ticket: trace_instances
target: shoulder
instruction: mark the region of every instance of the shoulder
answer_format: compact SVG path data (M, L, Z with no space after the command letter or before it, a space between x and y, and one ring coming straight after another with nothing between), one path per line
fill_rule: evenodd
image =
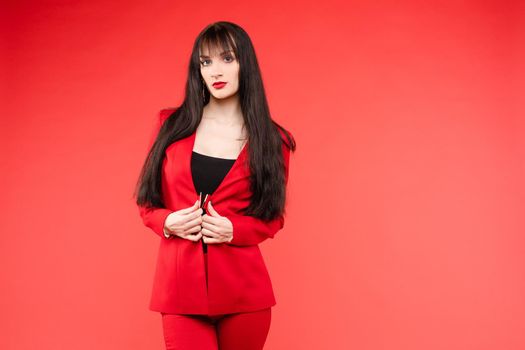
M288 151L292 150L293 152L295 149L295 139L292 133L274 121L274 124L279 132L284 148Z
M175 112L177 108L173 107L169 107L171 108L164 108L160 110L159 115L159 120L161 126L174 112Z

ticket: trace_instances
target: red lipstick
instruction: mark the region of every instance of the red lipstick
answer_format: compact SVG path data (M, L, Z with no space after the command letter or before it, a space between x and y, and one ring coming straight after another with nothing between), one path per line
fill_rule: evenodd
M212 84L213 87L217 89L220 89L224 87L227 83L226 82L222 82L218 81L220 82L216 82Z

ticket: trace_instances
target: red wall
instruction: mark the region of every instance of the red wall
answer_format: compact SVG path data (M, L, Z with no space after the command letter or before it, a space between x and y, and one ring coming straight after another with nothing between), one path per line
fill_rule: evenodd
M525 349L525 130L524 77L525 8L520 1L325 1L315 4L277 1L264 3L136 1L23 1L7 3L1 14L2 40L1 186L0 257L1 270L0 339L1 349L161 349L163 345L160 315L147 309L159 238L142 225L131 194L146 152L146 147L158 109L181 103L188 60L194 38L208 22L227 19L244 26L255 44L274 118L294 133L298 146L291 163L286 227L274 239L261 244L277 297L267 349L453 350Z

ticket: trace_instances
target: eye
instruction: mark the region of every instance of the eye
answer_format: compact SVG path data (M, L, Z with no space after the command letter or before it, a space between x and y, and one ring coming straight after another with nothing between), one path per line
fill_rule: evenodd
M204 63L211 60L206 59L202 61L201 60L201 65L205 66L206 64Z
M229 55L224 57L227 59L227 58L232 59L228 62L232 62L234 60L233 56Z

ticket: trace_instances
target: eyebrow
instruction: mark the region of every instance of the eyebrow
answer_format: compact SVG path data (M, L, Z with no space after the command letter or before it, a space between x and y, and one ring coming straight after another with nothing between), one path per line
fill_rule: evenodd
M233 53L233 50L226 50L228 51L224 51L219 54L222 56L224 56L226 54L231 53L229 52ZM205 55L201 55L198 57L205 58L210 58L210 56Z

